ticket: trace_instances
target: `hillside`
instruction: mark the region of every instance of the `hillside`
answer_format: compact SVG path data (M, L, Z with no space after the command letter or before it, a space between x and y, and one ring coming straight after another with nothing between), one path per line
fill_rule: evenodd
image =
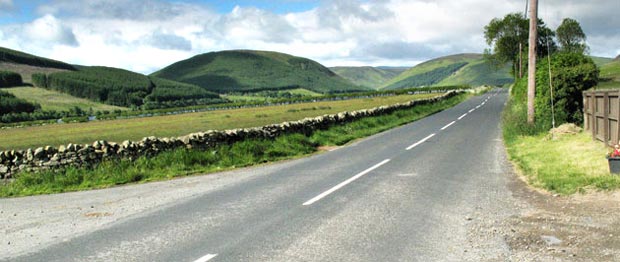
M501 85L512 82L513 78L510 76L508 67L502 68L498 71L485 62L482 54L459 54L457 55L445 56L422 63L402 73L382 86L383 89L398 89L411 87L430 86L455 85L470 85L474 86L483 85Z
M597 88L620 88L620 55L610 62L605 64L600 67L600 80L599 84Z
M590 56L590 57L595 63L598 67L601 67L608 63L612 62L614 60L613 58L601 57L594 56Z
M21 75L24 82L27 83L31 83L31 75L37 73L49 73L60 72L70 70L76 70L74 66L63 62L45 58L10 49L6 48L0 47L0 71L8 71L15 72Z
M330 69L338 75L348 80L357 85L366 87L374 89L377 89L391 79L395 77L403 71L391 69L386 70L375 67L365 66L363 67L330 67Z
M69 111L77 107L85 111L90 111L91 109L95 112L102 111L129 110L129 108L108 105L81 98L74 97L54 90L32 87L19 87L0 89L0 91L4 91L10 93L16 97L31 103L40 105L41 109L48 111L52 110L57 111Z
M47 74L33 74L33 81L35 86L59 91L73 96L111 105L126 107L137 107L142 106L149 108L176 107L212 103L220 100L219 95L203 89L197 86L140 74L122 69L98 66L88 67L80 66L78 71L70 71Z
M233 50L229 51L212 52L195 56L186 60L177 62L151 75L157 77L193 84L218 93L239 92L253 92L267 90L277 90L303 88L320 93L341 92L361 90L367 90L367 88L357 86L347 81L319 63L308 59L275 52L246 50Z

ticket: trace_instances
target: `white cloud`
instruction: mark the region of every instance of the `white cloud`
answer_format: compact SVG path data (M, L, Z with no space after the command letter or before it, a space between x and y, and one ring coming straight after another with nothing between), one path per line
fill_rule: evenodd
M0 12L5 11L11 10L13 7L13 1L11 0L0 0Z
M411 65L434 57L465 52L482 52L486 46L482 34L483 28L492 18L501 17L510 12L523 12L525 3L520 0L437 0L383 0L367 1L345 0L323 1L316 8L302 12L279 14L253 7L235 7L231 12L220 14L203 5L155 0L95 0L87 1L54 0L39 7L40 17L28 23L0 26L0 40L5 46L73 63L112 66L148 73L174 62L200 53L231 49L257 49L277 51L310 58L327 65ZM539 14L553 30L565 16L577 19L586 31L592 54L611 57L618 54L620 16L615 15L616 10L620 10L620 1L614 0L581 1L577 0L551 0L540 4ZM0 0L0 6L11 1Z

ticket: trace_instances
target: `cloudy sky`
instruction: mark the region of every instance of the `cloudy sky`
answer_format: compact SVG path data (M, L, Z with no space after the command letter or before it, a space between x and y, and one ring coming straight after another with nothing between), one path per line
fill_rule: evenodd
M253 49L277 51L313 59L328 66L357 66L366 65L411 66L428 59L451 54L469 52L481 53L487 47L483 38L483 28L493 17L503 17L507 12L524 12L526 0L293 0L80 0L0 0L0 46L19 50L76 64L114 66L144 73L151 73L169 64L201 53L233 49ZM616 57L620 52L620 0L540 0L539 15L554 30L565 16L577 19L586 32L592 56Z

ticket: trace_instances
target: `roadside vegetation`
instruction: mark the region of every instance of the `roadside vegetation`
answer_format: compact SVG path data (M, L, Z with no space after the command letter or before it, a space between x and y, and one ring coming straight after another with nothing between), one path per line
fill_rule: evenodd
M518 71L527 72L526 68L519 68L519 60L518 42L526 46L527 36L521 36L512 31L520 28L526 32L528 23L520 14L510 14L502 19L494 19L484 30L488 41L494 48L491 58L513 63L513 73L517 79L511 90L509 101L503 113L502 121L504 138L510 158L516 165L531 185L559 194L570 194L592 190L610 190L620 188L620 176L610 176L605 156L608 150L604 144L593 140L587 133L580 132L573 134L555 136L551 134L554 120L556 126L567 123L573 123L579 126L583 124L583 106L582 91L598 86L599 78L599 69L591 58L586 55L585 36L572 19L566 19L557 30L559 46L554 43L544 44L541 48L546 51L539 53L536 76L535 124L527 123L527 76L519 77ZM555 32L545 27L544 22L540 21L539 32L543 32L539 37L548 39L539 40L538 44L552 41ZM555 95L551 97L549 71L550 72ZM552 53L549 58L547 52Z
M214 172L286 159L296 158L316 152L320 146L337 145L342 145L354 140L411 122L453 106L466 99L468 95L462 94L436 103L421 105L405 110L399 110L387 115L363 118L346 124L331 127L325 130L317 131L308 136L301 134L290 134L281 136L274 139L261 139L247 140L228 145L221 145L206 151L181 149L162 153L152 157L142 157L134 161L121 160L117 161L106 161L92 168L70 168L38 173L21 173L12 181L0 186L0 197L10 197L63 192L97 188L103 188L125 184L168 179L195 174Z

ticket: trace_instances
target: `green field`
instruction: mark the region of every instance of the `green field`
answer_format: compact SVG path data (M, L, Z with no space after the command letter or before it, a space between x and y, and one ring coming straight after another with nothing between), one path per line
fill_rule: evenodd
M86 99L78 98L56 91L32 87L18 87L2 89L1 90L11 93L17 97L24 99L30 102L36 103L41 105L41 109L44 110L67 111L75 107L78 107L85 111L92 109L94 111L100 111L129 110L127 108L97 103Z
M426 95L406 95L337 101L296 104L290 105L215 111L153 117L79 123L59 124L7 129L0 130L0 150L15 149L22 149L50 145L57 146L72 143L82 144L102 140L121 142L125 140L138 140L147 136L168 137L185 135L193 132L253 127L302 119L326 114L363 109L437 96L439 94L430 94Z

